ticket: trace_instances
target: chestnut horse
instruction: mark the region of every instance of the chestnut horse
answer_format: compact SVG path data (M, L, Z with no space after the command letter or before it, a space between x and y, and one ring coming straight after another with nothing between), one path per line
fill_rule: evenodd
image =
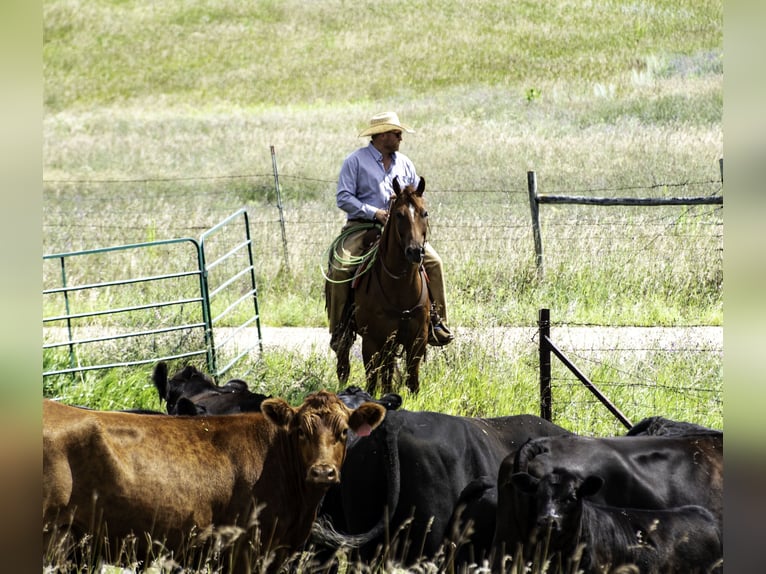
M431 300L428 292L426 275L422 264L424 259L428 215L423 198L426 182L421 176L417 189L410 185L402 189L397 178L392 182L395 194L391 201L388 219L380 237L376 257L370 260L368 268L360 270L353 290L354 310L348 336L343 337L337 351L337 374L343 383L349 372L349 352L357 333L362 336L362 352L367 382L367 391L374 396L379 379L383 393L391 392L397 357L404 355L407 374L406 385L413 392L419 391L419 368L426 351Z

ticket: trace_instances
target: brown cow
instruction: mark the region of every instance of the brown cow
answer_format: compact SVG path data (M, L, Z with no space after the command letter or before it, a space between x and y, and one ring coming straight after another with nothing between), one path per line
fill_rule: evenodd
M294 408L281 399L272 398L262 402L262 413L245 413L225 416L167 417L84 410L44 399L43 408L43 518L49 533L70 528L73 535L108 533L111 557L117 556L119 540L136 534L139 558L146 555L147 534L181 557L194 534L212 526L233 525L248 529L257 512L258 532L255 536L256 553L262 557L266 551L276 551L275 568L307 540L320 500L330 485L338 483L346 451L347 429L366 435L383 420L386 410L378 404L364 403L352 412L333 394L323 391L308 396L300 407ZM240 552L234 559L236 571L248 571L251 558Z

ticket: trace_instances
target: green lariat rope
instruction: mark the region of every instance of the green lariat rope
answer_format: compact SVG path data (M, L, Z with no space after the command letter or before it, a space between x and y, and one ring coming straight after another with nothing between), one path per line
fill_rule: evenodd
M348 236L361 230L377 228L381 226L377 223L370 222L358 225L342 232L331 244L326 253L326 259L330 268L340 270L345 270L352 267L357 267L369 260L374 260L378 252L379 243L377 242L366 252L361 255L347 258L340 256L338 252L338 247ZM329 277L322 266L320 264L320 270L325 280L330 283L338 284L354 281L355 275L343 280L335 280ZM368 265L362 273L366 273L372 265Z

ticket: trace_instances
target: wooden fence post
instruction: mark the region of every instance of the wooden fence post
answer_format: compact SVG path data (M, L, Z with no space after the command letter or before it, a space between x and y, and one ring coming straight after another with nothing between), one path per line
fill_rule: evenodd
M551 370L551 350L548 343L550 334L550 313L549 309L540 309L538 321L539 331L539 352L540 374L540 417L550 421L552 416Z
M542 279L544 274L543 257L543 251L539 218L539 211L537 191L536 175L534 171L528 171L527 175L529 198L532 221L536 260L536 264L538 279Z

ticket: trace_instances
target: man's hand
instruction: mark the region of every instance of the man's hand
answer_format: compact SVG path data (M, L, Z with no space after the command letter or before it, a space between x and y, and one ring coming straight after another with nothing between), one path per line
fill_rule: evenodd
M387 211L382 209L378 209L375 213L375 219L382 224L385 225L386 222L388 218L388 213Z

